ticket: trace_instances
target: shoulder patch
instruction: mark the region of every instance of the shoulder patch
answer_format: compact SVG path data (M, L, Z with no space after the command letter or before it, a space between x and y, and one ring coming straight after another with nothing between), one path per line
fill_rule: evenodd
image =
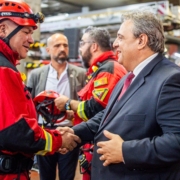
M104 100L109 90L108 88L102 88L98 89L93 90L93 92L92 93L94 97L101 100L102 102Z
M104 77L99 79L95 81L94 82L94 87L98 87L99 86L108 84L108 82L107 77Z

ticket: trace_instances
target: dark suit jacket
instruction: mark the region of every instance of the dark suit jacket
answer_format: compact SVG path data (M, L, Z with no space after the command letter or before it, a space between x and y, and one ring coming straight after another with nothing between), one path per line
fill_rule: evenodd
M92 180L173 180L180 180L180 97L180 68L159 54L159 55L150 62L139 74L119 101L116 101L122 88L126 76L118 83L113 92L106 108L86 123L82 123L74 127L75 134L79 135L83 141L88 141L94 139L95 143L93 160L92 165ZM103 134L103 130L107 130L113 133L120 135L124 140L122 149L125 163L112 164L106 167L102 166L103 162L99 160L100 155L97 152L97 142L107 140Z

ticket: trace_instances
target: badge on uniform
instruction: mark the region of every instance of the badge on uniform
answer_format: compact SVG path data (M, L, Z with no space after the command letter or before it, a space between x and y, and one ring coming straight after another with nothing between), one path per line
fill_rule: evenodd
M94 82L94 87L96 87L108 84L108 82L107 77L104 77L99 79L95 81Z
M110 89L105 88L102 88L98 89L93 90L93 92L92 93L94 97L101 100L102 102L104 100L109 90Z

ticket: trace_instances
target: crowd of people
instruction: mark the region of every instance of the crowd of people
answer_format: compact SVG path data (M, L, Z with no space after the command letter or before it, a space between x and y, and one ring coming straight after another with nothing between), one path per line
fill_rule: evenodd
M112 48L109 32L105 28L89 27L85 30L80 42L79 48L84 68L78 67L70 63L68 57L69 51L68 40L66 36L60 33L53 34L47 40L47 51L50 56L50 63L43 67L32 70L28 78L27 85L22 80L21 75L16 66L19 60L26 58L28 50L33 41L32 34L37 28L37 23L43 23L43 13L34 14L28 4L20 0L1 0L0 12L7 12L0 15L0 110L1 114L0 133L0 180L30 180L29 173L32 167L34 155L38 158L40 180L56 180L56 168L58 164L58 175L60 180L74 180L78 159L80 164L80 171L83 175L83 180L117 180L121 179L126 180L160 180L179 180L180 174L180 67L170 61L164 56L165 42L163 27L160 19L152 12L138 11L131 11L122 14L121 24ZM34 105L33 100L43 91L47 93L52 92L60 94L50 102L46 101L45 104L50 110L49 114L54 115L55 109L66 114L65 120L61 122L55 117L46 123L47 113L44 108L40 115L37 110L40 106Z

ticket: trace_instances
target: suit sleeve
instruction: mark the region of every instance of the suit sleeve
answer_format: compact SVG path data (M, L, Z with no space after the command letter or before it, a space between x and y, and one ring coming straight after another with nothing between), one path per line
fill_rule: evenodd
M79 124L72 127L74 131L74 133L78 136L79 136L83 143L81 144L85 144L86 142L93 141L94 139L94 137L98 130L101 122L101 120L105 110L103 110L98 113L92 118L87 121L88 122L83 122Z
M157 104L156 120L162 130L163 134L152 138L146 138L139 140L124 141L122 149L123 151L123 155L125 162L126 166L139 168L140 167L153 168L166 166L169 164L178 162L180 158L180 100L180 73L176 74L167 79L162 86L162 88L158 99Z

